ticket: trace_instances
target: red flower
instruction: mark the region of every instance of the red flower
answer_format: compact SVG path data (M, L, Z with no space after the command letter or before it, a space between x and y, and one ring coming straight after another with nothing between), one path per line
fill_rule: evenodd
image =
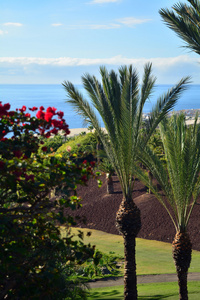
M44 120L45 114L42 110L39 110L36 115L37 118L40 119Z
M26 106L22 106L22 108L18 110L21 112L27 111L26 110Z
M60 123L58 120L53 119L52 121L51 119L51 125L55 126L53 127L58 127Z
M28 112L27 114L26 112L25 117L30 118L31 116Z
M88 180L86 175L83 175L81 178L81 179L83 182L87 182L87 180Z
M19 178L22 174L22 171L18 170L14 170L16 171L13 171L13 176L14 174L17 178L18 176L18 180Z
M38 108L34 106L33 108L29 108L29 110L34 111L36 111Z
M90 166L94 167L95 166L95 162L93 161L89 163L92 165Z
M65 115L64 114L62 111L60 111L56 113L58 114L57 115L61 118Z
M41 148L43 152L46 152L47 151L47 147L45 146Z
M45 131L44 129L39 128L39 131L41 135L43 135Z
M6 109L5 111L4 105L3 107L0 103L0 116L7 114L6 113Z
M8 103L4 104L4 106L5 110L9 110L10 109L10 105L11 104Z
M51 136L50 132L47 132L45 135L46 138L49 138Z
M41 111L45 110L43 106L41 106L40 109Z
M2 161L0 161L0 169L3 169L5 165L6 164Z
M20 158L22 156L22 152L19 150L14 150L13 152L15 157Z
M33 183L34 181L34 175L29 175L25 174L25 180L27 181L32 180Z
M87 164L87 160L85 160L84 159L83 164Z
M58 133L58 130L54 128L51 130L51 133L56 134Z
M14 111L10 111L9 114L10 118L11 117L15 115L15 112Z
M57 109L53 107L48 107L46 111L48 113L53 113L51 114L55 115L55 112Z
M52 118L54 114L50 112L46 112L44 118L48 123Z

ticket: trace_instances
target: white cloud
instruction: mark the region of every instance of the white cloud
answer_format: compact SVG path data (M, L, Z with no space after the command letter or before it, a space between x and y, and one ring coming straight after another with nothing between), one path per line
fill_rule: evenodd
M89 3L94 4L110 3L119 2L119 0L94 0Z
M94 59L86 58L73 58L69 57L49 58L25 57L0 57L0 79L2 83L50 83L48 82L57 83L61 82L65 79L78 83L80 83L81 75L86 72L99 76L99 66L106 65L108 69L112 69L117 70L119 66L132 64L135 69L139 72L141 78L143 74L144 66L147 62L152 62L153 68L153 73L158 79L156 84L173 84L179 81L182 77L190 75L193 83L200 84L199 74L200 72L200 59L185 55L174 57L141 58L129 58L120 55L108 58L98 58Z
M102 64L111 65L120 65L127 64L125 65L132 64L138 66L143 65L149 61L153 63L153 66L166 69L172 67L170 66L176 65L181 63L183 64L187 63L192 64L196 64L198 60L187 55L177 56L178 57L155 58L137 58L139 59L131 58L127 58L119 55L109 58L98 58L94 59L86 58L73 58L69 57L51 58L24 57L0 57L0 64L5 63L9 64L26 65L34 64L39 65L43 65L66 66L77 66L100 65L104 65Z
M119 28L123 26L133 27L136 25L144 23L151 21L151 19L139 19L132 17L125 17L127 18L122 18L118 19L111 23L105 24L88 24L70 25L65 28L72 30L70 29L89 29L93 30L106 29L115 29ZM52 24L52 26L59 26L63 24L61 24Z
M117 21L122 24L126 26L132 27L133 26L139 24L145 23L151 21L151 19L139 19L132 17L126 17L124 18L118 19Z
M8 33L8 31L6 31L0 30L0 35L3 35Z
M11 26L20 27L24 25L21 23L8 22L3 24L5 26Z
M55 27L62 26L62 24L60 23L53 23L55 24L50 24Z

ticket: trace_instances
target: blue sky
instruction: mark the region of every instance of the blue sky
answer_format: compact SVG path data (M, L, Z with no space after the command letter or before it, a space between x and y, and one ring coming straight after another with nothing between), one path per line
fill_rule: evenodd
M199 56L183 48L184 43L163 23L158 12L160 8L169 8L178 1L166 0L141 1L135 0L37 0L32 1L22 0L0 0L0 84L27 84L34 83L59 84L65 80L69 80L76 84L81 83L81 74L88 72L99 77L99 66L106 65L108 69L115 68L125 64L132 64L142 75L143 67L146 62L152 62L155 76L156 74L158 84L175 84L181 77L191 75L193 83L200 84L200 60Z

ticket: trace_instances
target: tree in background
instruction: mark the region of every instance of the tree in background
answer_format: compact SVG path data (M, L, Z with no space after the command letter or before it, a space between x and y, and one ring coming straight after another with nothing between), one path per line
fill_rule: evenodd
M113 167L108 158L104 157L101 162L99 166L99 169L105 173L106 175L107 190L107 194L113 194L114 192L114 188L112 176L114 175L114 171L115 171Z
M74 86L71 82L64 82L64 88L66 89L68 98L67 102L72 104L77 113L84 118L85 122L94 127L102 142L107 155L119 179L123 194L123 199L117 214L116 219L117 227L123 236L124 240L125 257L124 290L124 299L129 300L137 299L137 286L136 273L135 250L135 239L141 227L140 211L132 200L132 194L134 183L132 179L134 174L134 166L137 155L139 143L145 145L161 120L174 106L183 90L188 82L188 78L183 79L165 95L159 98L148 120L145 124L145 135L141 133L142 119L142 115L144 104L151 95L156 80L152 75L152 68L151 64L147 64L144 68L144 75L140 88L139 81L139 77L135 69L131 66L129 67L123 66L119 68L119 74L112 70L108 73L105 67L100 68L102 83L97 80L95 76L87 74L82 77L83 85L89 96L91 105ZM102 118L107 134L106 138L99 120L95 113L95 108Z
M198 54L200 54L200 0L186 0L190 5L185 4L180 2L176 4L171 8L174 10L165 9L161 9L159 12L164 21L170 29L171 29L186 43L185 47L190 49L194 51Z
M169 120L165 119L160 126L160 130L165 156L165 160L158 156L149 146L144 149L141 149L139 157L141 161L153 175L161 187L161 193L154 185L149 183L148 175L140 169L137 175L151 190L167 211L176 229L176 234L172 244L174 260L178 277L180 299L188 300L187 281L187 274L191 259L192 247L189 236L187 232L187 226L197 198L200 192L200 179L199 175L200 169L200 128L197 124L197 116L193 126L187 127L185 121L185 117L182 113L181 115L175 115Z
M94 249L89 246L84 245L82 241L74 241L73 236L70 232L70 226L75 223L70 216L64 216L65 208L70 207L74 209L80 205L80 200L76 194L76 184L84 184L93 173L91 165L86 162L78 166L69 160L67 162L60 155L56 156L46 155L47 147L42 145L43 141L39 137L47 138L52 134L56 134L62 129L65 135L69 134L68 126L63 118L63 112L56 112L55 108L50 107L46 110L41 106L34 118L27 112L25 106L16 111L10 111L10 104L0 104L0 234L0 299L85 299L86 295L81 286L81 282L72 278L74 265L82 263L94 254ZM49 198L52 189L59 189L66 197ZM62 238L60 224L65 226L65 238ZM32 107L29 111L36 111L37 107Z

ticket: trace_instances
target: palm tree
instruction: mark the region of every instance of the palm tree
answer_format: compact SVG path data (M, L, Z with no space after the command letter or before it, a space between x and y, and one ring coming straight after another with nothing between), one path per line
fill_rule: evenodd
M100 68L102 83L99 82L96 77L86 74L82 77L83 85L89 96L91 105L82 95L71 82L64 82L63 85L67 92L68 97L67 102L72 104L77 113L82 116L85 122L93 125L101 140L107 155L119 179L121 185L123 196L122 202L116 216L116 225L124 239L125 259L124 288L124 299L129 300L137 299L137 293L135 251L135 239L141 227L140 211L132 200L134 164L136 157L138 146L138 142L142 139L145 145L149 139L158 124L162 119L176 103L181 93L185 88L188 81L188 77L183 79L165 95L159 98L157 104L150 115L149 121L145 125L145 138L140 134L142 119L142 115L143 107L146 101L150 96L156 80L152 73L152 64L147 64L144 68L144 73L142 82L140 88L139 81L139 77L135 69L131 65L129 68L125 66L120 67L118 74L112 70L109 73L104 66ZM96 111L98 111L104 123L105 128L107 132L107 137L101 128L100 120L97 116Z
M177 274L178 278L180 299L184 300L188 299L187 284L187 274L191 259L192 247L189 236L187 232L187 226L193 208L200 191L200 179L199 175L200 169L200 128L197 124L197 115L193 126L187 128L185 121L185 115L173 115L171 120L164 119L160 124L160 131L166 160L165 161L155 154L149 146L141 150L138 156L141 161L151 172L161 187L162 192L161 194L153 184L149 185L148 175L141 169L137 169L137 176L147 185L148 185L157 198L167 211L175 227L176 234L172 244L173 254Z
M190 49L194 51L198 54L200 54L200 0L186 0L191 5L187 5L183 3L178 3L173 6L171 11L168 9L161 9L159 12L164 21L170 29L172 29L180 38L184 40L186 44L185 47Z
M107 190L107 194L113 194L114 192L114 186L112 176L113 176L115 171L113 167L108 158L104 157L102 160L102 161L99 166L100 171L101 171L105 172L106 176Z

